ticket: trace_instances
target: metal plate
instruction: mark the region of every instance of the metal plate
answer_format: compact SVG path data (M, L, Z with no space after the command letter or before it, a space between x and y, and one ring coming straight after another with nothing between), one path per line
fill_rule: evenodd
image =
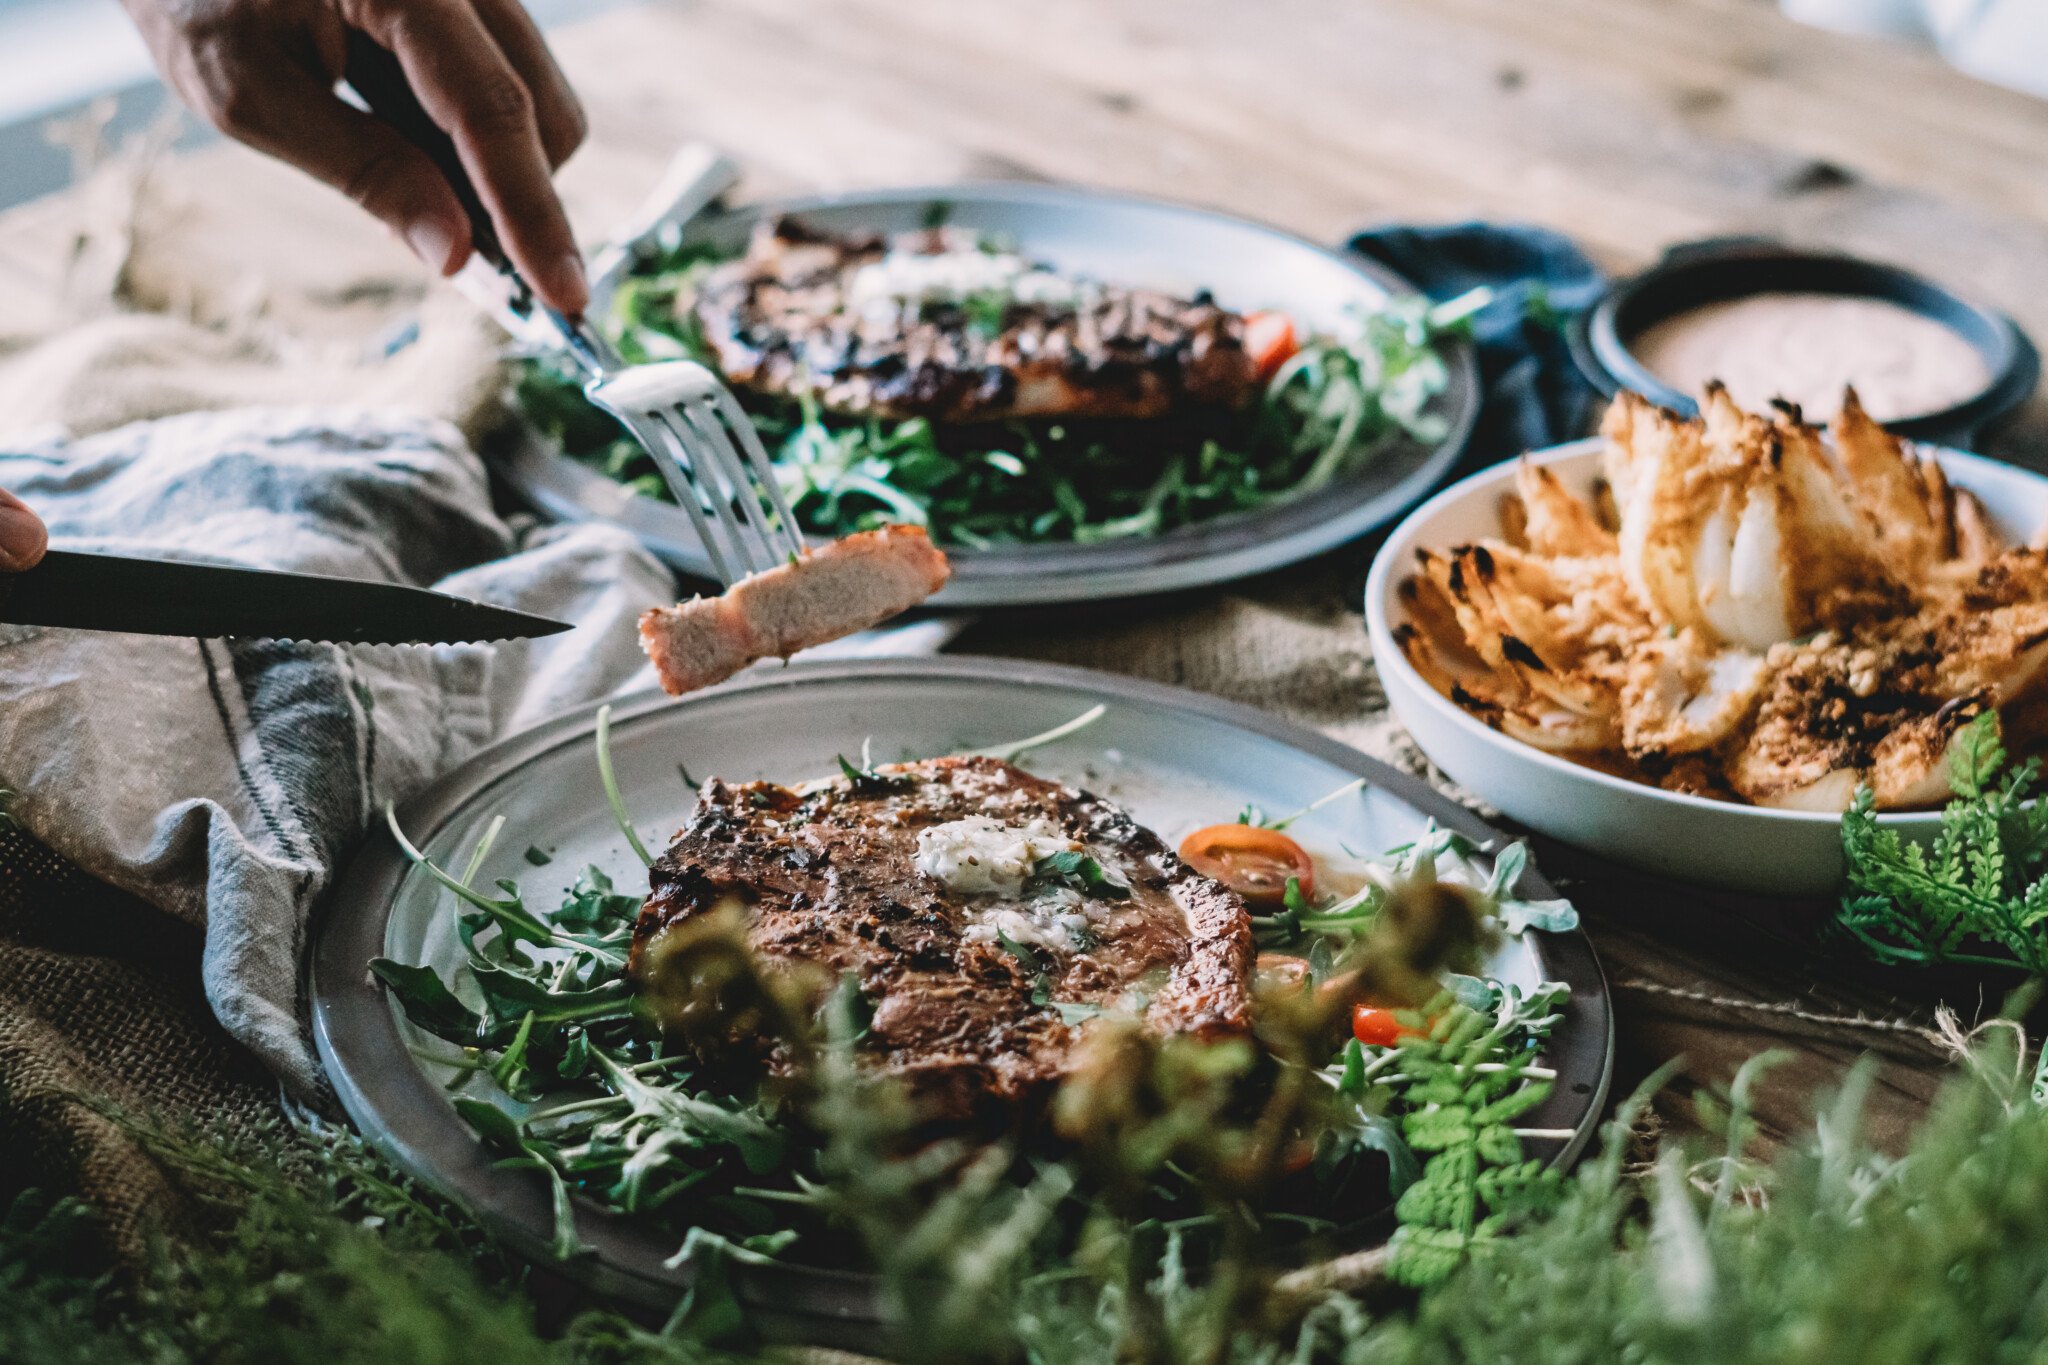
M1103 701L1109 710L1094 726L1028 756L1031 769L1114 798L1170 842L1251 802L1273 811L1293 810L1361 775L1372 785L1303 819L1292 830L1314 853L1343 857L1339 844L1370 852L1414 838L1431 820L1484 842L1496 832L1419 781L1319 735L1243 707L1168 687L1051 665L959 657L798 665L741 680L679 702L649 694L616 705L613 723L614 766L631 813L651 841L678 826L693 800L677 764L699 776L793 781L830 772L834 753L854 753L871 737L877 761L994 746L1046 730ZM343 1103L367 1138L415 1176L454 1197L521 1253L544 1258L552 1223L546 1187L532 1173L499 1170L448 1101L444 1070L414 1053L446 1047L410 1026L365 969L379 955L449 970L461 959L448 900L380 834L345 870L316 948L312 981L317 1048ZM493 818L507 821L480 878L516 877L530 893L551 892L593 861L629 886L640 871L607 811L593 752L595 708L586 708L492 746L410 802L399 815L409 834L436 860L457 864ZM1589 942L1578 933L1510 940L1488 970L1525 986L1546 978L1569 983L1573 997L1545 1057L1559 1074L1554 1093L1525 1122L1574 1136L1531 1144L1536 1153L1567 1163L1591 1140L1608 1091L1614 1038L1605 981ZM777 1336L870 1349L878 1336L878 1297L872 1276L796 1265L739 1269L738 1289ZM563 1268L598 1291L659 1311L670 1307L689 1282L689 1266L668 1267L676 1241L617 1213L578 1203L577 1228L596 1253ZM1520 884L1523 896L1553 895L1532 873ZM529 845L554 855L545 869L525 863Z
M1284 310L1308 331L1329 330L1352 308L1373 308L1414 288L1383 266L1276 229L1205 209L1063 186L984 184L867 191L746 206L692 221L683 239L737 252L762 214L789 212L835 230L907 231L920 226L935 203L947 205L949 224L1012 238L1025 254L1092 277L1189 293L1207 287L1227 308ZM1460 343L1448 351L1449 386L1431 408L1447 422L1447 437L1434 447L1406 441L1389 447L1364 468L1298 500L1176 529L1163 536L1090 545L1061 544L950 551L956 572L933 606L974 608L1127 597L1214 584L1281 567L1348 543L1398 516L1431 489L1456 461L1476 420L1480 393L1470 348ZM670 504L639 496L527 430L492 453L495 466L512 487L546 515L561 521L608 520L622 524L680 572L708 579L711 570L684 512Z

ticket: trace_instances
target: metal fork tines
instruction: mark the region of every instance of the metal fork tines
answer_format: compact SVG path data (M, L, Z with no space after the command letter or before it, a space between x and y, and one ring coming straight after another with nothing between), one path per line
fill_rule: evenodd
M728 586L747 575L769 569L805 551L805 541L752 421L717 377L701 365L685 360L628 367L593 380L585 390L592 401L615 416L651 454L676 500L688 514L716 574Z
M360 32L350 31L345 78L371 111L428 155L447 178L470 217L475 255L486 264L460 272L468 289L518 337L531 342L557 338L587 378L586 395L618 418L654 458L678 503L689 514L715 572L729 586L743 576L774 567L804 550L804 540L753 425L724 385L703 366L681 361L628 367L600 331L585 318L565 316L541 302L507 256L454 144L420 103L398 58ZM715 153L694 149L679 154L638 216L628 241L635 244L681 222L732 183L735 168ZM603 276L621 274L631 260L631 246L606 254Z

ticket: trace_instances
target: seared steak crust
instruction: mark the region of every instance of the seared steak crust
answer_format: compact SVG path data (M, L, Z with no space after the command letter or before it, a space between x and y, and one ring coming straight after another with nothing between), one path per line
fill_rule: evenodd
M1041 1099L1066 1068L1083 1019L1067 1024L1055 1004L1136 1010L1152 1030L1208 1037L1247 1031L1253 946L1247 913L1236 895L1196 873L1115 805L988 758L946 758L884 768L890 789L840 779L795 791L775 784L707 782L688 823L651 869L651 890L635 935L632 970L639 977L664 929L722 905L743 905L749 943L768 963L813 964L830 980L852 972L874 1011L863 1055L904 1080L933 1120L992 1119ZM918 833L975 815L1014 826L1037 820L1083 845L1108 876L1130 887L1124 898L1061 890L1051 893L1088 924L1068 951L1034 950L1035 966L992 937L987 920L1017 898L953 891L919 866ZM785 1061L761 1040L735 1042L772 1071Z
M980 308L939 302L900 313L856 298L855 276L892 253L928 256L977 248L970 234L936 228L891 241L877 234L837 237L783 217L763 223L745 256L710 270L694 295L693 312L729 383L767 395L813 395L827 411L962 423L1030 417L1157 418L1192 407L1241 407L1258 392L1257 370L1244 348L1244 319L1202 296L1189 300L1151 291L1089 284L1077 300L990 299Z

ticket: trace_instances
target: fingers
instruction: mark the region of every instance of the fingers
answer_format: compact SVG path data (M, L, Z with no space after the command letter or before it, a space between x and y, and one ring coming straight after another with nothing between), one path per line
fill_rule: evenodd
M423 108L449 134L513 262L549 304L568 314L580 314L589 300L580 252L551 181L552 163L542 141L538 110L541 103L473 8L462 0L382 0L361 15L367 32L397 56Z
M194 105L226 134L294 165L343 192L397 233L430 268L443 275L455 270L470 253L470 222L452 188L427 155L380 121L336 98L327 80L266 37L252 37L227 47L208 51L198 66Z
M552 166L559 168L580 146L588 130L584 108L520 0L475 0L478 16L496 40L534 98L536 120L542 144Z
M0 490L0 572L20 572L32 567L41 560L47 547L47 530L39 518L20 500L4 490Z

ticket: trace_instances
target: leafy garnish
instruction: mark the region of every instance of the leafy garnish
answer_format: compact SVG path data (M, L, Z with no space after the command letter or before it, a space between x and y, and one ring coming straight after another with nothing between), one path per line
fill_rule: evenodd
M910 789L915 783L908 774L885 774L878 771L864 759L864 766L857 766L842 755L836 755L838 766L855 793L866 795L873 795Z
M482 1022L477 1013L464 1004L449 990L435 971L429 967L409 965L385 958L370 961L369 969L397 998L407 1017L417 1026L440 1037L465 1046L474 1044L482 1031Z
M516 883L504 879L498 884L506 894L501 900L487 897L471 889L465 881L454 878L425 856L406 836L398 824L393 805L386 803L387 825L407 858L431 877L497 922L505 934L512 939L542 945L557 942L554 933L525 909Z
M1083 730L1102 718L1108 709L1106 704L1098 703L1074 718L1050 729L1010 744L972 751L975 755L995 758L1010 763L1018 762L1025 754Z
M1838 910L1838 923L1881 962L1921 964L1952 963L2020 969L2034 975L2048 974L2048 804L2035 799L2040 766L2036 758L2008 767L1996 713L1988 710L1959 732L1951 748L1950 777L1955 795L1943 812L1938 833L1925 845L1879 823L1871 790L1860 790L1843 819L1842 834L1849 887Z
M630 930L642 907L642 898L616 891L611 878L595 865L588 865L581 871L551 919L557 927L612 933Z
M1362 777L1346 783L1299 809L1279 819L1267 821L1256 806L1246 806L1245 813L1260 817L1253 819L1240 819L1242 823L1283 831L1307 816L1347 795L1361 791L1368 785L1368 780Z
M1062 1022L1070 1027L1100 1016L1105 1012L1101 1007L1085 1003L1052 1001L1049 1005L1060 1014Z
M1018 961L1032 985L1030 999L1033 1004L1042 1007L1051 1004L1053 965L1036 947L1019 942L998 930L997 941L1000 947Z
M1112 877L1095 858L1077 850L1062 850L1038 860L1033 866L1032 877L1048 884L1065 886L1102 899L1125 899L1131 895L1131 887Z
M1006 320L1011 300L1007 295L992 290L970 294L962 302L961 306L970 329L984 338L991 338L1001 334Z
M629 816L615 776L609 742L611 707L606 705L599 708L596 718L596 751L601 780L608 804L617 824L632 850L644 865L652 866L653 858L640 838Z
M1486 893L1495 903L1495 914L1504 933L1518 935L1531 928L1554 933L1568 932L1578 927L1579 916L1568 899L1526 900L1515 897L1513 892L1525 871L1533 867L1527 845L1517 840L1497 853Z

